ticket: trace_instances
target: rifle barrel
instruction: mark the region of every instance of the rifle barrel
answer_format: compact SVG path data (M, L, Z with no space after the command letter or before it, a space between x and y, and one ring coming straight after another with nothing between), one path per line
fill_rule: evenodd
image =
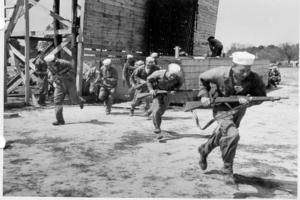
M251 101L273 101L283 99L289 99L289 97L281 97L277 96L279 97L273 96L274 97L260 96L250 96L252 97L246 96L232 96L230 97L219 97L215 98L214 103L223 103L228 102L226 103L235 102L239 102L239 98L243 98L242 97L247 99Z

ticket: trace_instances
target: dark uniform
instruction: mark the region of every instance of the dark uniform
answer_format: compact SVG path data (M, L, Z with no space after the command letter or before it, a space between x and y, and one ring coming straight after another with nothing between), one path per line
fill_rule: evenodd
M278 87L276 86L280 83L281 79L281 75L278 69L274 67L275 68L271 68L269 71L268 76L268 87L275 86L273 87Z
M153 64L150 68L148 74L146 71L146 66L141 66L139 67L135 70L130 78L130 82L135 85L140 85L140 87L135 89L137 90L135 92L134 98L131 105L131 112L133 115L133 110L134 110L136 106L140 105L141 101L142 101L141 99L137 99L136 96L141 93L148 92L148 88L146 83L147 79L147 77L153 73L154 72L161 69L158 66L154 65ZM151 99L147 98L146 99L146 103L145 110L146 112L149 108Z
M109 114L110 114L111 108L113 101L113 96L116 90L117 85L118 81L118 74L115 68L114 68L110 66L108 67L102 66L100 69L99 76L97 79L97 83L99 83L100 87L99 95L98 97L100 101L103 101L106 107L106 113Z
M54 95L55 113L57 121L60 125L65 123L63 116L63 102L66 95L67 94L68 94L70 99L73 104L79 104L82 109L84 100L80 98L77 94L75 82L75 72L71 63L65 60L61 59L56 59L54 64L53 66L49 66L49 70L53 76L53 80L56 86L55 87Z
M216 90L211 95L214 97L226 97L234 95L239 95L243 96L248 94L252 96L266 96L266 92L264 83L259 76L255 73L251 71L249 75L245 79L239 83L236 82L233 76L233 72L230 67L220 67L209 70L203 73L199 76L199 90L200 88L199 97L210 97L209 92L212 91L210 83L216 84ZM232 167L239 139L239 135L238 128L243 117L246 111L246 108L240 110L235 114L224 119L218 120L218 126L210 137L206 143L200 146L199 151L206 157L215 147L220 146L222 154L222 158L224 163L224 170L228 172L232 172ZM227 111L239 105L239 103L230 103L226 105L222 104L218 105L213 108L213 116L217 116L222 114Z
M209 46L212 53L211 57L221 56L222 51L223 47L222 43L218 40L214 38L210 39L209 40Z
M99 71L100 73L99 66L92 66L87 72L87 79L86 81L89 86L89 94L95 95L93 96L96 98L98 98L99 86L97 86L97 77L99 77Z
M182 79L178 76L174 74L173 73L172 78L170 78L166 77L166 70L160 70L152 73L147 79L147 84L149 91L154 90L164 90L171 91L179 89L182 85ZM152 115L153 123L155 127L155 132L159 133L162 119L162 116L166 110L169 104L169 95L167 94L157 94L157 95L153 97L152 110Z
M131 86L130 82L130 78L133 72L136 68L134 65L134 59L132 58L128 58L128 59L124 65L122 72L122 77L124 81L125 79L128 88L132 87Z
M48 91L48 77L47 68L47 64L40 55L36 60L35 63L35 70L34 74L36 75L37 79L37 84L38 90L37 95L35 95L37 98L37 103L40 105L45 105L46 98Z

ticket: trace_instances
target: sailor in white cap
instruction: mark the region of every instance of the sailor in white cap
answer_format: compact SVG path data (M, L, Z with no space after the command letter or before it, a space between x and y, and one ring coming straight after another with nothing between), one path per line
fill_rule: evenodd
M103 65L104 66L101 66L99 74L98 72L97 82L99 83L100 87L99 93L98 97L100 101L104 102L105 107L106 109L105 111L108 116L110 114L114 96L113 96L116 90L117 85L118 81L118 74L116 69L111 66L112 61L110 60L112 59L106 59L102 61Z
M214 68L199 75L199 95L201 103L205 106L210 106L210 96L215 96L228 97L234 95L245 96L249 95L254 96L266 96L265 86L259 75L251 71L251 66L254 62L255 56L247 52L236 52L232 54L232 61L233 63L231 67L222 67ZM240 138L238 128L243 117L246 111L246 107L239 110L239 111L232 115L219 120L218 121L219 126L213 133L206 143L202 144L198 149L200 156L199 164L202 170L207 169L207 157L209 154L215 147L220 146L222 154L222 159L224 163L223 171L226 184L234 184L233 173L233 163L239 139ZM218 116L241 104L247 104L250 102L245 98L240 98L238 103L232 103L220 104L213 107L213 113L214 117ZM216 84L216 90L211 90L210 84ZM255 105L252 102L251 105Z
M130 79L130 77L135 69L136 69L134 56L130 54L129 53L126 57L126 62L124 64L122 71L122 75L123 85L125 85L126 84L129 90L131 88ZM133 97L133 93L132 92L128 95L132 98Z
M38 107L43 106L45 106L46 98L48 91L48 75L47 68L48 68L47 64L44 59L44 51L47 45L48 44L44 41L39 41L37 45L38 55L34 62L35 66L35 70L34 75L35 73L37 80L36 79L38 89L34 94L35 99L36 97L37 102L33 102L37 104L33 105Z
M150 57L146 57L146 66L143 61L138 61L142 64L135 70L130 78L130 80L134 88L136 89L134 98L133 98L130 111L130 116L133 116L134 111L136 106L140 105L144 99L145 103L144 110L144 114L145 116L149 116L151 114L151 110L149 110L151 101L151 97L146 98L142 99L137 99L138 94L146 92L148 92L147 84L146 83L147 77L151 75L151 74L156 71L161 69L154 64L154 58Z
M158 65L158 61L159 55L157 52L152 52L154 53L150 53L152 54L149 56L154 58L154 61L155 65Z
M80 108L82 109L84 105L83 105L85 101L83 98L78 96L77 93L75 79L76 74L74 69L72 65L69 61L62 59L58 59L52 54L48 55L43 59L48 63L48 68L55 83L54 98L56 121L51 124L56 125L61 125L65 124L65 121L63 115L63 105L65 96L68 94L70 99L73 104L79 104Z
M153 72L147 79L147 84L149 92L153 95L152 114L152 118L154 126L154 133L158 134L158 138L163 137L160 135L161 131L161 128L162 116L166 110L169 104L169 96L167 93L161 94L157 93L158 90L175 91L179 89L182 85L181 69L179 65L174 63L172 63L168 65L168 70L161 70Z

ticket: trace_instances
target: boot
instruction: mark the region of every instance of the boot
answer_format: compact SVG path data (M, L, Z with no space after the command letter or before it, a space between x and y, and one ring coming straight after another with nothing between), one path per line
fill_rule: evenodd
M161 133L161 129L159 128L155 128L153 132L157 134Z
M80 100L79 104L81 110L82 109L84 108L84 103L86 102L85 99L84 99L81 97L79 97L79 102Z
M202 170L206 170L207 168L207 156L204 151L204 144L202 144L198 149L198 151L200 155L199 165Z
M129 115L132 116L134 115L134 110L135 109L131 108L130 109Z
M234 179L232 165L224 165L224 167L222 169L224 180L225 184L231 185L235 184L235 180Z
M56 121L52 123L54 126L63 125L65 124L65 121Z

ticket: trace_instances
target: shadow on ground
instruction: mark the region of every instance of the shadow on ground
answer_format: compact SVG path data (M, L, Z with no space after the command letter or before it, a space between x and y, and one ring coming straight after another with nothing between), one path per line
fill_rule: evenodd
M89 123L97 125L114 124L111 122L99 121L95 119L93 120L85 121L73 122L69 122L64 125L76 124Z
M170 120L183 119L181 120L189 119L193 119L192 116L186 117L177 117L179 116L175 117L163 116L162 119L165 120Z
M239 192L234 194L234 198L245 198L252 197L267 198L271 198L276 196L275 191L278 190L286 192L290 193L289 194L297 196L297 182L291 181L285 181L274 179L266 179L258 177L251 176L247 176L236 174L234 174L234 177L237 184L244 184L251 185L257 189L257 193L245 193Z
M257 192L237 192L233 194L235 199L236 198L240 199L243 198L248 198L252 197L263 198L271 198L276 197L275 191L279 190L280 191L286 192L292 195L297 196L297 182L295 181L286 181L274 179L266 179L259 177L251 176L247 176L238 174L234 174L234 178L236 185L241 184L250 185L256 188ZM209 175L215 174L219 175L223 175L223 172L220 170L213 170L203 173Z
M185 138L208 138L211 136L209 135L193 134L180 134L176 132L172 131L164 131L166 134L163 135L162 139L159 139L160 144L161 143L165 143L169 140L173 140Z

